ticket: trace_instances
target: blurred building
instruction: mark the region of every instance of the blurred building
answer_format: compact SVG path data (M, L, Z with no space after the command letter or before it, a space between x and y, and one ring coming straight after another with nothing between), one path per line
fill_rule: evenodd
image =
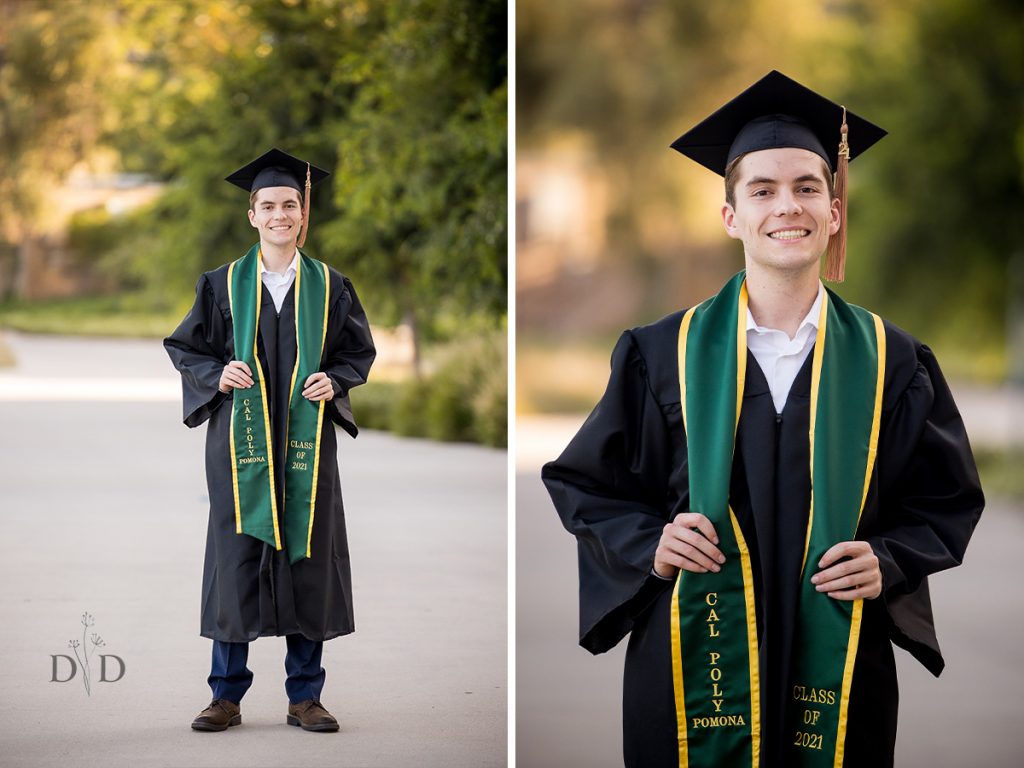
M165 185L140 174L110 173L99 175L79 167L48 196L42 231L20 241L0 271L0 297L12 295L25 300L72 297L96 292L106 287L90 256L77 251L69 244L69 230L74 217L92 212L103 218L113 219L154 201L161 193Z

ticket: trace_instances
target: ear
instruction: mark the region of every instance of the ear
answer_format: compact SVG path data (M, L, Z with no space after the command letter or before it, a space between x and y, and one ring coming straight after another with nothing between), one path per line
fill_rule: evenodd
M251 207L248 211L248 217L251 227L258 229L258 226L255 219L255 212Z
M842 223L841 206L841 202L838 197L831 200L829 226L828 231L830 236L835 235L839 230Z
M734 239L741 239L735 220L736 215L733 206L726 202L722 205L721 214L724 226L728 236Z

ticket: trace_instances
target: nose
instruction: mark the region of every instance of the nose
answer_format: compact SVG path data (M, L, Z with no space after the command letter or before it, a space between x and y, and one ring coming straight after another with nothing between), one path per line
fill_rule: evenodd
M778 194L776 200L776 215L782 216L799 214L802 210L800 203L792 191L783 189Z

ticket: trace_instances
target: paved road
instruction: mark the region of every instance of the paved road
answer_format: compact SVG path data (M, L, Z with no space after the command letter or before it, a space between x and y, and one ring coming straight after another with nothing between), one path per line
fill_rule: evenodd
M940 641L948 667L937 680L904 651L896 649L901 692L896 768L1016 768L1024 763L1024 698L1020 693L1024 678L1024 598L1017 573L1020 544L1024 539L1024 510L991 500L971 543L964 566L931 578L932 598ZM517 622L516 627L516 666L517 764L520 768L611 768L621 765L620 695L625 642L607 654L595 658L577 646L577 586L575 541L563 530L539 478L539 456L544 445L553 457L575 429L581 420L563 420L518 427L520 469L516 481Z
M284 638L262 638L251 645L249 665L256 678L243 703L243 726L220 734L192 733L187 725L207 702L210 641L198 636L200 581L208 504L202 462L204 430L182 427L175 372L153 342L72 340L11 336L21 367L0 373L0 522L5 553L0 568L0 766L244 766L248 768L296 766L464 766L468 768L506 765L506 454L502 451L405 439L368 431L353 442L340 433L340 461L352 554L357 633L326 643L324 701L343 725L339 735L313 734L285 725ZM80 616L91 613L105 652L123 658L127 673L117 683L100 683L95 655L91 696L87 696L80 673L68 683L51 683L51 654L70 654L68 640L82 637ZM59 661L58 677L67 677L67 662ZM106 676L117 676L112 659Z

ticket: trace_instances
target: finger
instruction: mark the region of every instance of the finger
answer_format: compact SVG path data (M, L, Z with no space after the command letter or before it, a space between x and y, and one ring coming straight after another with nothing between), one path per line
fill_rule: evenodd
M673 522L678 525L688 528L695 528L701 531L706 538L715 544L719 543L718 537L713 525L707 517L700 513L689 512L677 514Z
M665 549L688 560L701 566L702 568L716 572L721 570L719 563L714 560L712 556L707 555L698 548L687 542L671 537L666 539L662 542Z
M675 568L681 569L697 573L706 573L707 569L692 561L685 558L669 549L659 546L656 552L655 562L660 563L667 564Z
M245 364L237 361L234 361L228 365L226 373L233 380L241 383L246 387L253 386L254 381Z
M823 555L818 564L818 568L824 568L845 557L854 557L867 551L870 551L870 546L867 542L861 541L847 541L838 543L832 547Z
M849 576L845 576L818 583L815 587L816 591L828 593L858 588L860 584L855 577Z
M818 592L832 592L856 589L865 586L870 586L878 583L879 579L877 574L866 571L859 571L854 573L819 583L815 587Z
M853 560L845 560L823 570L812 576L811 581L814 584L824 583L863 570L868 570L865 563L858 559Z
M315 390L307 390L308 394L304 393L304 395L308 400L316 402L322 400L326 398L326 394L314 389Z
M880 585L875 585L863 585L857 588L848 590L838 591L828 593L828 596L834 599L841 600L850 601L858 599L873 599L881 593Z
M312 384L318 381L322 380L326 378L326 374L322 372L315 372L308 376L304 384L305 387L308 387Z
M688 528L684 528L677 526L673 526L671 535L678 540L686 543L696 548L712 560L719 563L724 563L726 558L721 551L698 531Z

